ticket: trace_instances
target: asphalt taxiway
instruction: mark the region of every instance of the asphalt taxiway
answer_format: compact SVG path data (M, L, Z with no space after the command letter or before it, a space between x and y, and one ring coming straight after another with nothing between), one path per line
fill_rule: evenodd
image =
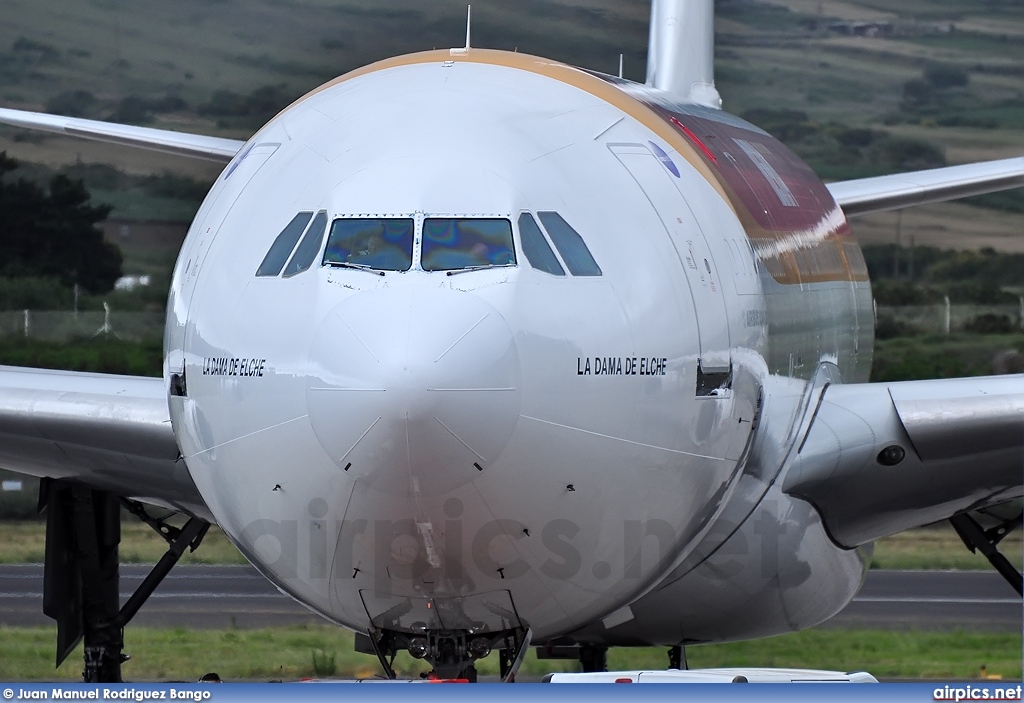
M826 627L941 630L973 630L1021 632L1024 627L1024 606L1014 590L995 572L914 571L877 571L870 572L860 593L847 608L827 623ZM324 622L322 618L283 594L250 566L216 566L182 565L175 568L139 612L132 624L159 627L210 628L246 628ZM50 625L54 622L42 614L43 567L39 565L0 565L0 625L15 626ZM127 598L151 568L145 565L122 566L122 597Z

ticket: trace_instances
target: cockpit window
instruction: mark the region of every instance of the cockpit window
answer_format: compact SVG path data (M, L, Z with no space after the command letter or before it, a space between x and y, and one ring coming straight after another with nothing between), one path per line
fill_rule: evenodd
M530 264L536 269L557 276L565 276L564 270L555 255L532 215L524 212L519 219L519 229L523 251Z
M580 235L556 212L538 212L538 216L570 272L575 276L601 276L602 272Z
M281 232L277 237L256 272L256 277L274 277L279 274L303 231L314 214L310 211L298 213Z
M366 268L382 271L407 271L411 268L414 236L414 220L410 218L355 218L351 219L337 219L333 222L323 260L324 265L332 265L341 267Z
M424 220L421 259L422 268L427 271L454 270L516 265L513 243L511 222L507 219L491 218L429 218Z
M283 277L290 277L309 269L316 257L321 245L326 228L327 216L325 211L319 211L283 272Z

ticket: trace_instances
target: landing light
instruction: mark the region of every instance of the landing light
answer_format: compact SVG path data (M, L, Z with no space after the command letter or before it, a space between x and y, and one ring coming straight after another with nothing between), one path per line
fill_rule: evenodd
M469 643L469 653L476 659L481 659L487 656L491 651L491 647L489 641L483 638L476 638Z
M877 462L884 466L894 466L900 463L905 457L906 452L903 448L897 445L891 445L881 450L877 457Z
M419 637L410 640L408 647L408 651L411 656L416 659L422 659L427 655L429 647L426 639Z

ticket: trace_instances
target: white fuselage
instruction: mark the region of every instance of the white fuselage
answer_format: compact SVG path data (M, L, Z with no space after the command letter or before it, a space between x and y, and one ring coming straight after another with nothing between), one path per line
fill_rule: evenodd
M650 589L694 550L726 508L747 463L760 400L773 375L763 276L738 216L696 165L651 127L595 92L503 61L443 60L443 56L398 62L332 83L289 108L263 128L221 175L194 221L174 275L169 305L165 375L184 372L188 394L170 398L174 429L191 475L217 521L234 543L270 579L309 607L352 629L466 621L470 630L519 618L541 640L610 617ZM277 236L298 212L325 213L327 218L412 217L417 231L411 270L382 272L322 266L323 241L311 268L291 277L254 275ZM514 228L516 265L448 274L419 266L424 218L465 216L508 219ZM581 235L603 275L557 276L533 268L522 250L519 217L555 211ZM698 395L698 359L703 373L730 383ZM808 375L821 360L842 358L838 349L807 359ZM794 409L805 384L794 381ZM840 297L854 309L848 285ZM680 174L670 175L663 154Z

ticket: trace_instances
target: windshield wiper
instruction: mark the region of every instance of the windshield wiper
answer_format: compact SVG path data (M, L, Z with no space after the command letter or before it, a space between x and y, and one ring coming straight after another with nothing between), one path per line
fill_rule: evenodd
M475 265L447 271L446 274L450 276L466 272L494 268L504 267L508 265L482 264L484 265Z
M384 276L385 272L373 268L364 264L360 264L351 262L343 262L329 261L325 264L331 267L349 268L367 272L375 275Z

